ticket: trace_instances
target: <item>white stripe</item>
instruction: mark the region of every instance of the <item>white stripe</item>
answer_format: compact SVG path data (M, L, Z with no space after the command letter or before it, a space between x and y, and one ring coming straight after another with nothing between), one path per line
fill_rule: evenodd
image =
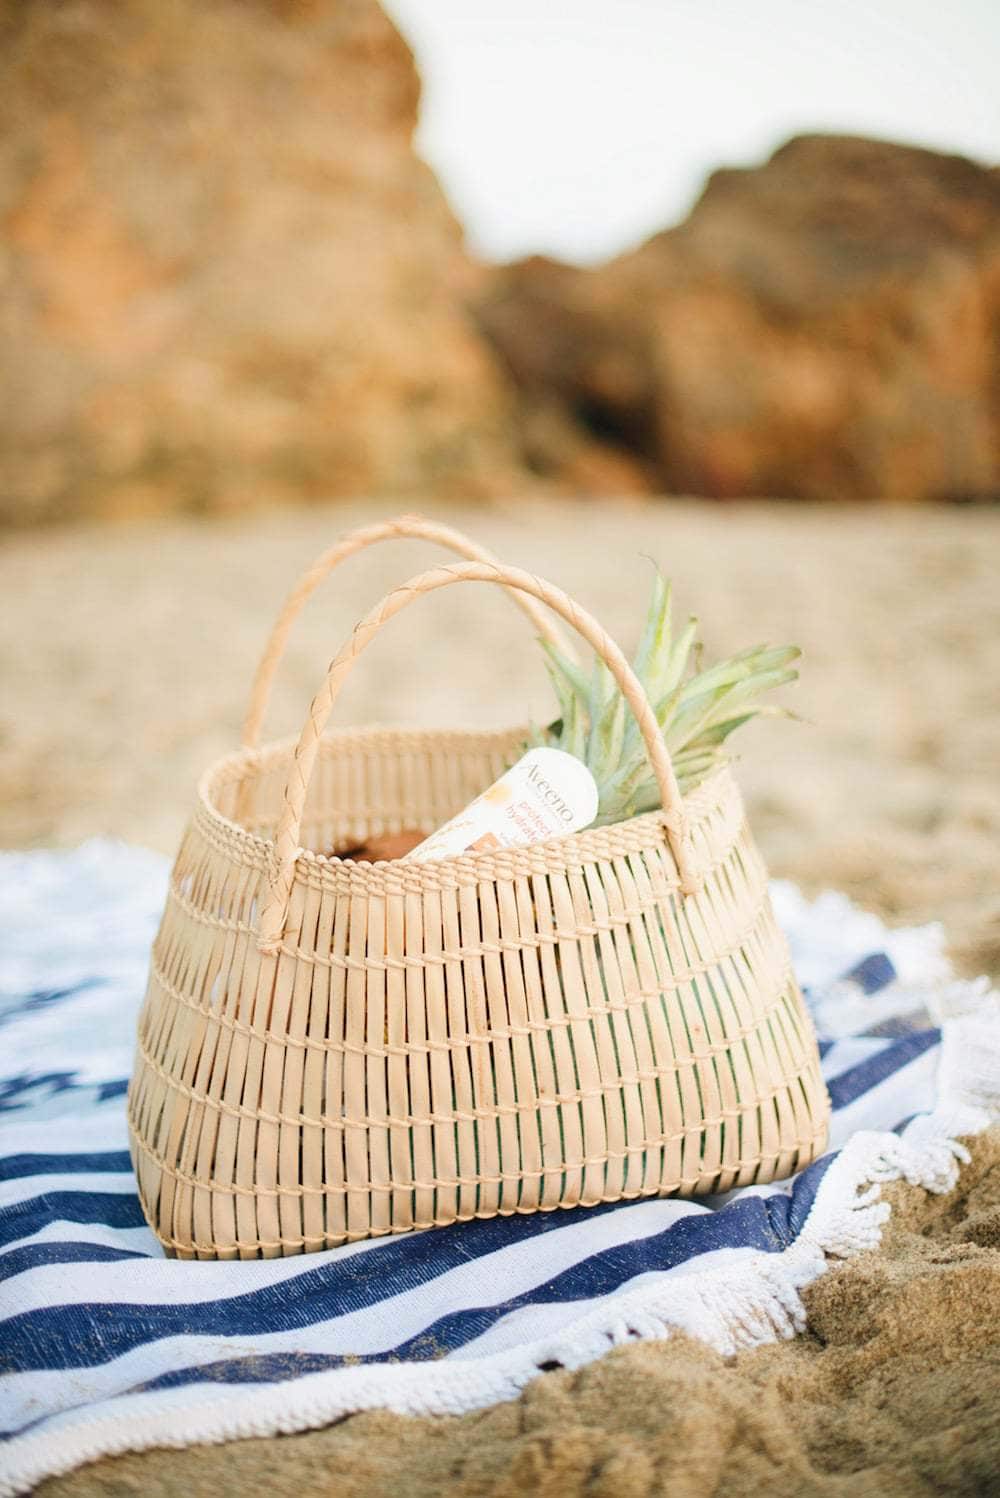
M901 1020L911 1029L929 1028L932 1024L927 1005L933 995L927 986L895 983L869 996L852 985L835 985L814 1001L812 1011L820 1034L827 1038L849 1037L863 1030L871 1030L891 1020Z
M40 1230L0 1248L0 1267L5 1255L23 1247L39 1244L83 1243L138 1251L160 1261L165 1257L163 1248L148 1227L118 1228L96 1223L73 1223L60 1219L48 1223ZM77 1265L78 1273L85 1272L89 1277L92 1265L83 1270Z
M129 1141L127 1124L121 1097L115 1100L118 1106L106 1114L102 1111L95 1114L92 1099L88 1099L86 1107L74 1118L68 1118L65 1114L56 1119L36 1121L13 1121L4 1123L2 1137L3 1152L0 1159L22 1155L49 1154L59 1156L76 1154L127 1150Z
M206 1305L276 1286L321 1267L328 1253L264 1261L195 1262L167 1258L148 1228L135 1228L136 1242L158 1248L155 1258L131 1262L96 1263L87 1265L85 1283L81 1285L79 1264L38 1265L17 1277L17 1287L9 1292L15 1308L10 1314L54 1304L131 1304L155 1306ZM75 1225L62 1221L23 1241L92 1241L117 1246L126 1236L123 1230L103 1226L100 1237L87 1238L96 1225L81 1225L78 1239ZM371 1251L378 1243L370 1240L329 1252L351 1257ZM4 1306L4 1287L0 1283L0 1315Z
M940 1046L934 1046L894 1073L884 1081L863 1094L845 1107L834 1112L831 1119L829 1150L840 1150L853 1133L860 1129L883 1129L894 1126L913 1114L929 1111L934 1106L936 1073L940 1055Z
M57 1173L18 1177L8 1181L0 1181L0 1208L23 1204L33 1199L64 1192L91 1193L135 1197L136 1189L134 1177L129 1173L117 1172L93 1172L69 1174Z

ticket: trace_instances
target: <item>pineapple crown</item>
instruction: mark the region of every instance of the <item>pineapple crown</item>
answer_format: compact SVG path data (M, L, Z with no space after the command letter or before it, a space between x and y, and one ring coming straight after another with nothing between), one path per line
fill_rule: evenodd
M695 617L675 636L672 628L672 588L657 569L642 636L632 666L654 709L682 791L689 791L727 758L723 745L732 731L757 716L795 716L784 709L758 702L759 694L797 679L798 673L790 664L800 656L798 647L755 646L707 669L688 674L690 666L701 664ZM533 733L529 744L555 746L580 758L593 773L599 792L599 811L594 825L604 825L659 808L660 798L639 730L606 664L596 658L589 675L550 641L540 641L560 708L560 719Z

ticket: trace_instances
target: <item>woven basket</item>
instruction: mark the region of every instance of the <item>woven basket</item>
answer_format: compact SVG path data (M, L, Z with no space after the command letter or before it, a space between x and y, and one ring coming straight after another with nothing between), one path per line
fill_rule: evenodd
M811 1028L768 897L765 869L749 834L738 789L727 768L682 799L654 714L625 658L596 622L552 584L487 560L435 568L394 591L360 623L331 666L297 741L254 747L271 677L293 614L334 561L387 534L421 534L475 555L480 549L445 529L407 520L359 533L325 556L290 597L258 675L243 749L207 771L174 870L141 1018L128 1118L146 1218L168 1250L186 1258L269 1257L463 1220L669 1193L717 1192L786 1175L810 1161L826 1143L828 1105ZM664 810L543 843L426 863L353 864L319 851L406 827L432 831L499 775L516 755L525 731L323 730L343 680L380 626L426 592L468 581L497 583L563 617L608 664L640 726Z

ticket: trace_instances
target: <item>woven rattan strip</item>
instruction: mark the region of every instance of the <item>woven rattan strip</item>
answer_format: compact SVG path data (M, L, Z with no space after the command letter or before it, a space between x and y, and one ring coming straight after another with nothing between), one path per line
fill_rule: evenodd
M661 1194L719 1191L788 1174L824 1148L828 1107L813 1036L768 899L766 871L752 841L735 781L724 769L682 801L633 678L599 626L549 584L488 562L468 543L474 561L424 574L372 611L334 664L298 742L255 745L272 677L294 615L329 567L374 539L423 532L409 520L360 532L322 557L291 596L259 669L242 750L208 770L179 852L153 958L128 1106L143 1209L168 1251L187 1257L275 1256L458 1221ZM339 682L372 633L410 601L451 582L497 582L530 601L550 603L614 665L642 724L661 781L665 811L538 845L421 865L344 863L333 851L357 838L408 827L430 830L462 807L515 757L524 733L324 728Z

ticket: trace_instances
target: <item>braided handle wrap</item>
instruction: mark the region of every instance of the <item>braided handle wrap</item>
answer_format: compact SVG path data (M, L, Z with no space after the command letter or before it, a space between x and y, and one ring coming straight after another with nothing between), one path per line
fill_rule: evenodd
M523 570L486 562L469 562L439 567L422 573L386 596L354 629L353 634L330 665L327 676L313 700L295 751L284 793L284 808L276 834L269 896L261 912L258 934L258 949L267 955L278 951L282 939L299 848L299 836L306 795L322 735L339 691L358 657L385 623L423 595L460 582L488 582L516 590L545 604L568 623L606 663L639 727L660 793L666 828L684 894L694 893L698 886L688 841L686 809L652 705L621 650L593 617L559 588Z
M269 638L255 674L242 733L242 746L251 749L257 746L276 671L284 654L292 627L303 607L322 581L343 562L368 547L386 540L401 538L421 539L441 545L470 560L492 563L498 561L489 551L450 526L413 514L403 514L392 519L374 523L351 532L320 555L313 564L300 578L287 597ZM565 649L563 640L545 610L531 596L516 591L512 595L542 637Z

